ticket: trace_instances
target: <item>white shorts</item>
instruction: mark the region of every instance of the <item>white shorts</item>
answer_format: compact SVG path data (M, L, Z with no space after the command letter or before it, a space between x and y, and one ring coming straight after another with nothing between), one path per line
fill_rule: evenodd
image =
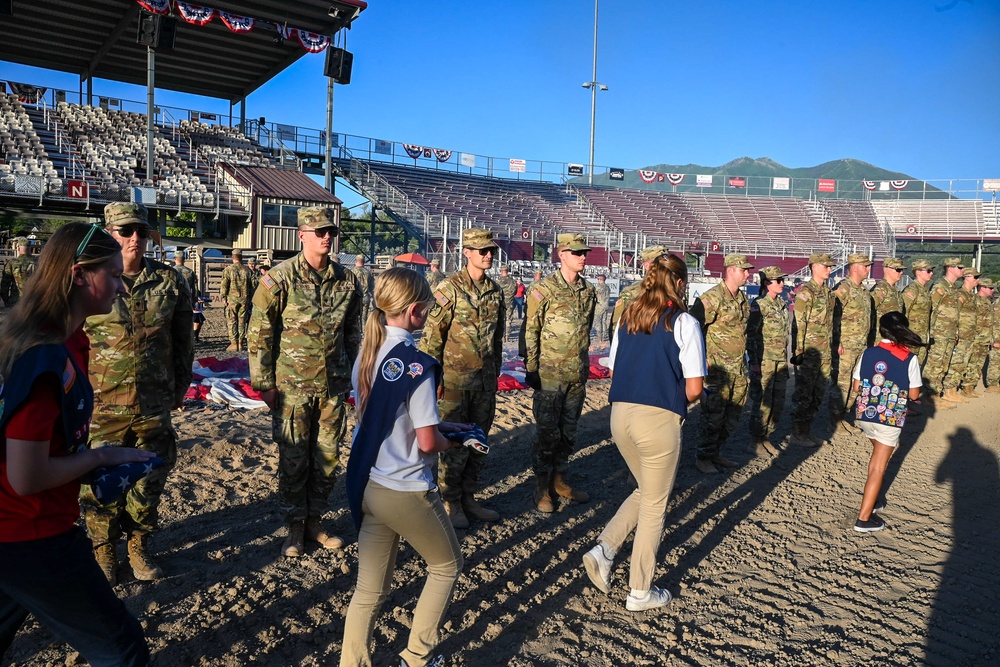
M892 447L897 447L901 431L901 427L890 426L878 423L856 420L856 424L867 437L882 444Z

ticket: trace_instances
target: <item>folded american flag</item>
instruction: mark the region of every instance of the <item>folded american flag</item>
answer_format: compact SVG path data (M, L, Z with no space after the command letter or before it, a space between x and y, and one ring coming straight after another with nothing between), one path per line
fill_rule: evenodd
M487 437L482 428L477 425L473 425L471 429L460 431L456 431L442 434L449 440L460 443L484 454L488 454L489 448L487 441Z
M95 468L91 475L91 486L96 499L104 505L115 501L141 479L166 462L161 457L155 457L147 461L127 463L114 466Z

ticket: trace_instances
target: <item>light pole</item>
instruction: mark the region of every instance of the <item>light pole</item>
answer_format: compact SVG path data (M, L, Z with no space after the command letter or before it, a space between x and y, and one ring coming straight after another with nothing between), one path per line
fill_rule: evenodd
M598 26L598 8L599 0L595 0L594 27L593 66L592 80L581 85L586 89L590 89L592 98L591 109L590 136L590 145L588 179L588 184L593 185L594 157L596 112L596 98L598 90L607 91L608 86L597 81L597 48Z

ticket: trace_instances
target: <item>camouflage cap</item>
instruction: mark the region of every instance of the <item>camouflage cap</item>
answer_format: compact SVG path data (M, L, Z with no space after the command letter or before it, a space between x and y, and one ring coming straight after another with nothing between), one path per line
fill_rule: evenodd
M957 257L952 257L944 260L943 265L945 267L951 267L964 268L961 258Z
M814 264L821 264L830 267L837 265L828 253L815 253L810 255L809 261L810 266Z
M989 278L982 278L979 282L979 287L993 289L995 286L993 280Z
M355 262L360 261L364 262L366 258L365 259L365 255L361 254L357 254L355 258Z
M870 266L872 263L871 259L866 254L862 253L853 253L848 256L847 264L860 264Z
M963 277L971 277L978 278L982 273L973 267L963 269Z
M257 261L256 257L252 255L247 259L248 264L255 265L256 265Z
M759 271L760 275L767 279L773 281L788 275L778 267L771 265L763 268Z
M232 256L237 257L242 257L243 253L243 251L242 250L238 248L234 248L232 251Z
M569 233L559 234L557 238L557 248L559 251L566 250L575 251L592 249L586 244L585 237L581 234Z
M753 264L749 262L746 256L742 254L730 254L725 257L724 264L725 267L736 267L744 269L750 269L755 268Z
M915 271L920 270L933 271L934 269L933 265L929 261L921 259L917 259L919 260L914 260L911 266L912 270Z
M430 261L430 265L433 266L440 266L440 260L438 259L433 259Z
M105 219L107 227L116 226L120 226L130 224L141 224L148 227L148 211L142 204L122 203L112 203L105 206L104 211Z
M651 262L661 256L669 254L666 247L661 245L656 245L645 248L641 252L641 259L643 263Z
M491 231L483 228L471 228L464 230L462 237L462 243L464 248L480 249L495 248L497 247Z
M335 220L335 209L331 207L306 207L298 209L298 227L301 228L305 227L314 229L335 228L337 227Z
M22 237L16 237L14 240L16 247L26 247L30 245L29 238L21 236Z
M906 267L904 262L897 258L885 258L882 263L884 268L889 268L901 271L905 270Z

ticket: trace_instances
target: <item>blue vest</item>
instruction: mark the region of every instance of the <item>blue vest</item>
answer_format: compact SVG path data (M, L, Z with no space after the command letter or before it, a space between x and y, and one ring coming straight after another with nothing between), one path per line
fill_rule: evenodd
M399 407L407 401L417 387L428 378L432 378L436 386L440 383L441 367L434 358L420 351L408 341L402 341L388 352L375 375L364 414L357 428L347 466L346 487L349 506L356 529L360 530L363 516L362 505L365 489L383 442L392 432Z
M909 385L909 364L914 355L909 351L903 360L896 356L888 349L878 346L866 350L862 355L860 365L860 384L856 407L856 416L858 420L900 428L904 425L907 409Z
M15 362L8 381L0 386L0 429L4 429L17 408L28 399L35 379L45 374L51 374L58 378L62 387L60 413L68 454L85 448L89 438L89 429L93 408L93 390L86 373L81 370L64 344L46 344L30 348Z
M624 326L617 330L618 342L612 384L609 393L609 402L625 402L653 406L673 412L685 417L687 413L686 383L679 357L680 350L672 331L667 331L664 326L665 314L656 324L651 334L638 333L630 334Z

